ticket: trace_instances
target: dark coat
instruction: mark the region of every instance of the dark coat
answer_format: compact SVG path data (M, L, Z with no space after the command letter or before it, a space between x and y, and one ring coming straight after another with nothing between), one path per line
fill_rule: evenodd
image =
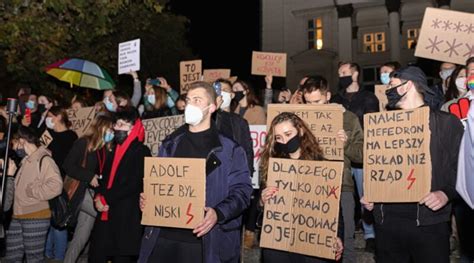
M379 110L379 102L377 98L373 92L368 91L361 88L359 91L354 93L350 101L346 96L346 90L341 91L332 98L331 97L331 102L340 104L344 106L348 110L356 114L359 119L362 129L364 125L363 115L367 113L378 112Z
M214 156L219 160L220 164L214 165L208 160L205 167L208 172L206 178L206 206L214 208L221 216L219 220L209 233L203 236L202 240L203 252L203 262L207 263L222 262L238 262L240 255L242 213L249 206L252 189L250 174L248 169L246 156L243 148L227 137L219 135L220 146L212 150L209 156ZM158 239L160 227L146 227L142 241L139 262L146 263L154 248ZM185 129L182 127L166 138L159 150L159 157L170 157L174 156L176 147L185 133Z
M249 170L252 176L254 169L254 162L253 143L250 134L249 125L247 121L243 118L236 114L232 112L227 112L218 110L213 117L217 128L219 132L228 137L232 139L236 142L241 146L242 146L246 154Z
M139 208L139 195L143 188L144 162L145 157L151 156L149 149L136 139L130 145L119 164L115 178L111 189L106 189L110 173L115 152L115 148L107 157L104 169L103 177L97 190L104 198L109 208L108 221L101 221L101 213L98 214L91 236L91 250L98 250L103 252L91 251L91 255L98 254L102 254L110 256L131 256L138 255L140 247L140 243L143 231L141 224L141 212Z

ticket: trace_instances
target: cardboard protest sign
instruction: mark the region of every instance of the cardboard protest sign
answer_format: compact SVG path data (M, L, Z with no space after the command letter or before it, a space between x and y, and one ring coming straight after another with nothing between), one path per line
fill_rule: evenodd
M119 44L118 53L118 74L128 73L131 71L140 71L140 39L136 39L130 41L124 42Z
M414 56L427 58L445 62L449 62L464 65L467 59L474 56L474 14L444 9L432 8L428 7L425 12L419 37Z
M141 224L148 225L192 229L204 218L204 212L206 192L206 182L205 159L181 158L169 158L145 157L144 182L144 192L147 199L145 207L143 211Z
M287 53L279 53L261 52L253 51L252 56L252 64L251 75L269 75L282 77L286 77L287 57Z
M252 177L252 185L254 189L258 189L260 187L259 182L259 174L260 158L260 154L265 144L267 134L266 125L249 125L251 139L252 139L254 158L254 171Z
M343 129L343 107L338 104L312 105L297 104L269 104L267 112L267 127L270 127L273 119L282 112L290 112L294 113L302 119L308 126L318 140L320 146L323 150L324 157L329 160L344 160L344 144L341 140L337 138L337 132Z
M163 117L144 120L142 121L145 131L145 137L144 144L150 149L152 156L158 156L158 151L161 144L164 139L178 128L184 124L184 115L177 115L175 116Z
M382 111L386 111L386 105L388 104L388 100L385 92L388 86L386 85L375 85L374 90L376 92L374 92L376 96L379 101L379 110Z
M205 69L203 72L203 81L211 83L217 80L218 79L229 79L231 74L231 70L229 69Z
M278 187L278 191L265 205L260 246L269 248L331 259L335 259L339 212L340 197L344 162L312 161L271 158L269 162L267 185Z
M96 111L95 107L85 107L87 108L82 108L76 111L72 109L68 109L68 117L72 124L71 129L77 133L78 137L81 137L88 129L95 117Z
M386 111L387 112L364 114L364 193L365 199L371 202L418 202L431 190L431 163L430 148L429 107L423 107L418 109L408 110Z
M186 93L191 83L201 80L202 65L202 61L200 60L193 60L191 61L181 61L180 64L180 93L182 94Z
M41 137L40 136L40 140L41 144L47 147L53 140L53 138L49 131L46 129L43 133Z

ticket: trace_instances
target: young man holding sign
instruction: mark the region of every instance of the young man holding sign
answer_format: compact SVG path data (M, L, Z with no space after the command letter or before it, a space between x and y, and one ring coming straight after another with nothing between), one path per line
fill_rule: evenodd
M376 254L377 262L449 262L449 243L450 231L449 222L451 214L451 201L456 195L455 191L456 173L459 147L463 129L461 123L452 115L432 109L429 114L429 126L431 134L430 147L432 173L431 186L431 192L427 193L418 203L368 203L363 197L361 201L367 209L374 211L376 236ZM433 95L433 91L428 87L425 75L418 67L411 66L392 73L389 89L387 91L388 103L390 108L409 110L426 106L424 99L425 93Z
M172 134L165 140L160 148L159 157L202 158L206 158L206 199L205 216L199 224L192 230L188 229L157 227L147 227L143 236L139 262L238 262L240 255L240 236L242 213L249 205L252 188L246 156L244 150L233 141L221 135L212 124L211 116L216 110L216 93L210 84L203 82L196 82L190 85L186 99L185 120L188 125L183 126ZM146 197L142 194L140 206L143 211L146 204Z

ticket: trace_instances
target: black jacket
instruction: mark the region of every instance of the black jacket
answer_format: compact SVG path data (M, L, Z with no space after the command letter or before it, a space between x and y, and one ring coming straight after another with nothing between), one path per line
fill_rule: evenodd
M254 168L253 166L254 162L253 143L250 134L248 122L237 114L231 112L227 112L219 110L213 115L213 119L219 132L227 137L232 139L236 142L243 147L247 157L248 167L251 175L253 174Z
M356 114L359 119L362 128L364 128L364 121L363 117L365 113L379 112L379 102L375 94L369 91L365 90L361 88L358 92L355 92L349 100L346 95L346 91L344 90L335 95L331 100L332 103L336 103L341 104L348 110Z
M429 124L431 133L430 150L432 166L432 175L431 192L440 190L444 192L451 201L457 196L455 188L457 172L457 167L459 148L463 133L463 126L459 120L454 115L436 110L430 110ZM419 205L416 203L398 203L394 204L384 203L376 203L373 213L376 223L383 224L384 219L388 217L400 217L401 213L404 218L416 220L418 225L430 225L449 221L451 214L451 202L448 202L446 206L435 212L424 205Z
M141 224L141 212L139 208L139 196L143 189L144 163L144 158L151 155L149 149L136 139L132 142L119 163L112 188L107 189L107 185L114 157L115 149L107 156L104 169L103 177L97 190L98 193L102 194L109 208L108 217L108 221L101 221L101 213L97 216L91 236L91 250L90 255L94 255L101 251L100 253L109 256L125 255L129 256L138 255L139 252L143 228Z

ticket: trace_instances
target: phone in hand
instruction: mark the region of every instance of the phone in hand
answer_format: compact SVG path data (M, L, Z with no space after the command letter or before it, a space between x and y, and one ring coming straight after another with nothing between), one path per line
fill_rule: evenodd
M31 123L31 109L27 108L25 110L25 118L27 123Z
M156 78L157 79L150 79L146 82L150 85L158 86L162 83L161 82L160 80Z

